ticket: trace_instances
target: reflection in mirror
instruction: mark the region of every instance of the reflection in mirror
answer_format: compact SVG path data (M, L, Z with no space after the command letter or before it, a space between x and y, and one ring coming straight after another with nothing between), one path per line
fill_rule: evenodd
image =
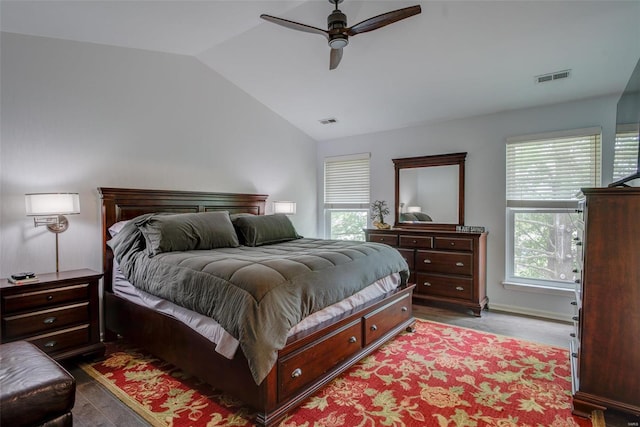
M458 166L447 165L449 166L436 166L425 168L404 169L400 171L400 222L431 222L449 224L458 224Z
M396 227L413 228L423 228L455 230L456 225L464 225L464 164L467 153L455 153L451 154L393 159L396 172L396 192L395 199Z

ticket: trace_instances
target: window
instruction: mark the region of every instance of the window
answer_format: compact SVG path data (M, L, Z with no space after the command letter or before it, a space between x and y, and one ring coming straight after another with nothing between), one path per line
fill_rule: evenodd
M343 240L365 240L363 229L367 226L367 222L369 210L370 190L370 180L369 153L355 155L326 158L324 168L324 200L325 222L325 237L330 239Z
M617 125L614 152L613 180L616 181L636 173L638 170L638 125L631 124L629 125Z
M565 132L507 139L506 155L507 249L506 282L556 288L572 288L576 277L574 272L578 249L574 243L578 234L579 216L577 212L579 190L583 187L599 186L601 181L600 128L590 128Z

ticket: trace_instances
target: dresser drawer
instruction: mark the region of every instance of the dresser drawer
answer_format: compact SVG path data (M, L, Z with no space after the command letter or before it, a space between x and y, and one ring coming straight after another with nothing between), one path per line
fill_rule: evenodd
M415 291L419 294L447 297L469 299L473 297L473 280L470 278L455 277L417 273L417 281Z
M430 249L433 248L433 238L430 236L405 235L401 235L399 241L401 247L412 248Z
M412 304L410 296L408 294L369 314L364 317L364 344L368 345L378 339L402 322L410 318L412 314L411 305Z
M56 305L78 301L89 300L89 284L75 285L49 289L2 296L3 313L8 314L44 307L50 307Z
M398 246L398 235L394 234L376 233L369 233L369 242L383 243L392 246Z
M362 346L362 322L360 318L338 330L333 334L298 351L278 362L278 400L282 401L299 389L328 371L340 362L359 351Z
M473 249L473 239L465 238L436 237L435 238L435 243L434 247L437 249L451 250L472 251Z
M90 314L89 302L81 303L40 311L3 317L2 322L4 333L3 339L7 339L11 340L23 336L43 333L58 329L65 326L89 322Z
M405 249L400 248L396 249L398 250L407 263L410 271L414 269L415 252L414 249Z
M27 339L27 340L35 345L43 351L49 354L58 352L63 350L80 346L90 343L90 325L81 325L76 327L66 329L54 332L48 334L40 335Z
M472 254L464 253L437 251L425 251L419 250L416 254L416 258L415 262L417 271L471 276L473 272L472 264L473 260Z

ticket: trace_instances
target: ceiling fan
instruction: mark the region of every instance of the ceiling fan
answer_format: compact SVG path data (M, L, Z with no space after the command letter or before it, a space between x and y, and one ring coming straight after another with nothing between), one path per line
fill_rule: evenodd
M404 8L381 14L365 20L350 27L347 27L347 17L338 8L338 4L344 0L330 0L328 1L336 7L327 19L328 25L328 30L324 30L319 28L272 16L264 14L260 15L261 18L285 27L295 30L318 34L325 36L331 49L330 54L330 70L335 69L340 62L343 54L343 48L348 45L348 37L371 31L412 16L421 13L421 6L419 5Z

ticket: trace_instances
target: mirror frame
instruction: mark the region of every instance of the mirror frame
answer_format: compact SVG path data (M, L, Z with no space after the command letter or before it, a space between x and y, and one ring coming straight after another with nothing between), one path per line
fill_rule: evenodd
M395 170L395 215L394 228L401 228L426 229L445 230L451 230L455 231L458 225L464 225L465 175L465 166L466 152L437 155L415 157L392 159ZM457 165L459 169L458 206L458 224L431 223L433 222L418 223L399 222L400 202L400 173L401 169L420 168L438 166L446 166L449 165Z

